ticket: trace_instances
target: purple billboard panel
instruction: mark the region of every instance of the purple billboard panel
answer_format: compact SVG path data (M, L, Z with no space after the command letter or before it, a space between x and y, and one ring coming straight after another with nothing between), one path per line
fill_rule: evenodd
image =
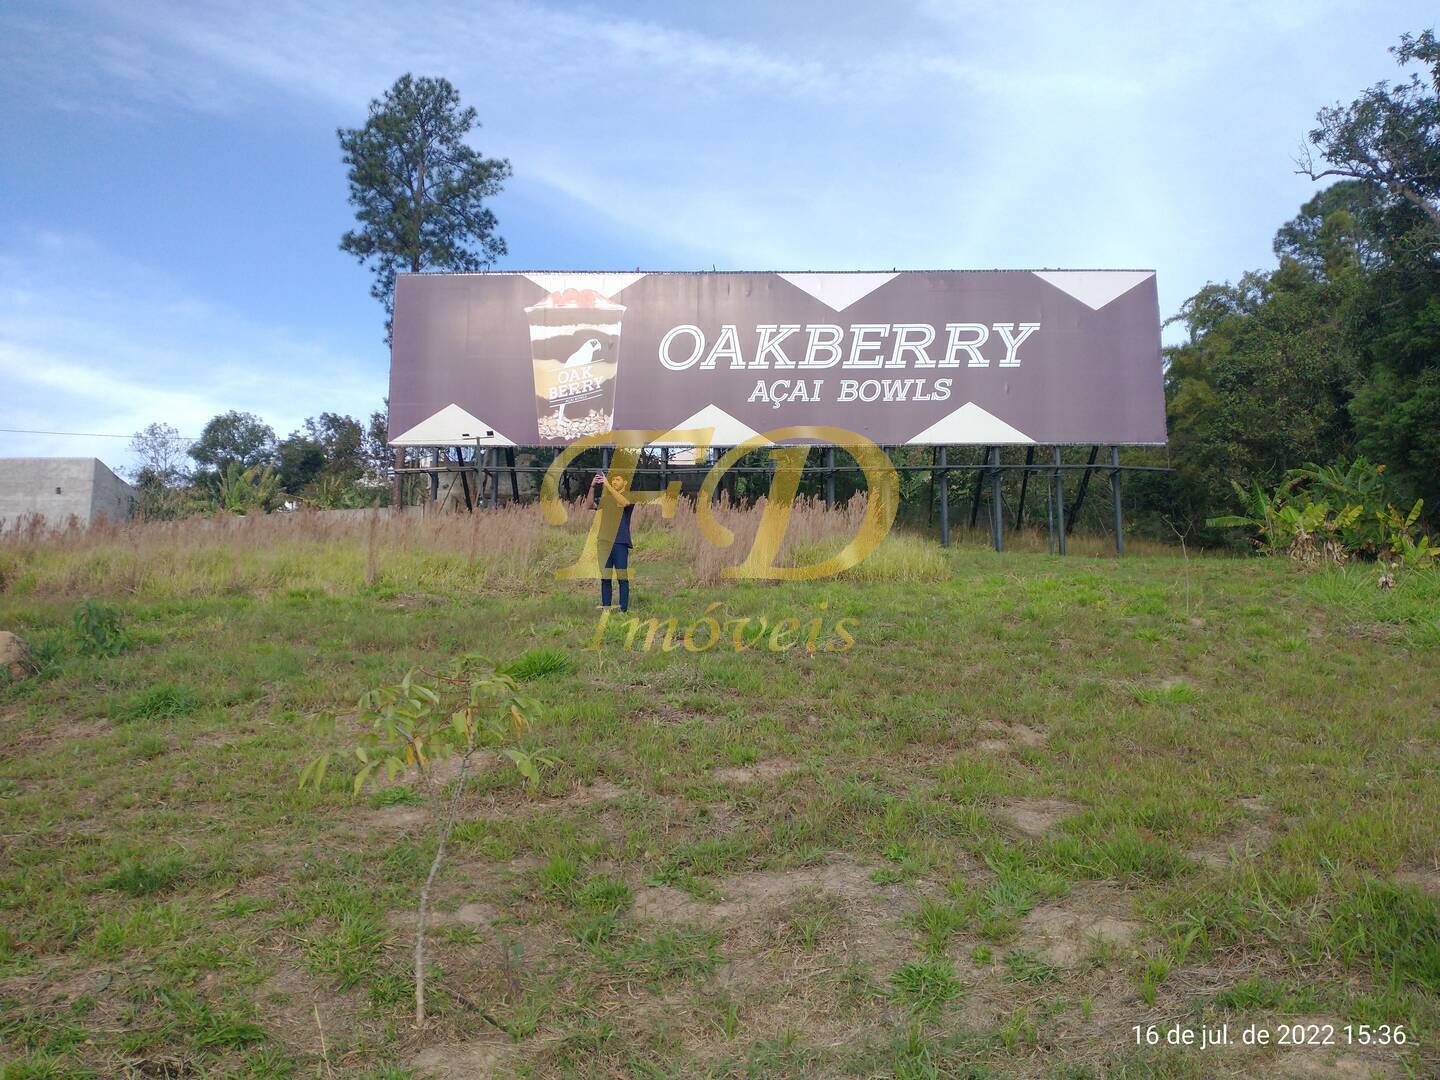
M828 426L855 432L880 445L1163 444L1166 438L1158 301L1153 271L929 271L829 273L611 273L557 272L400 275L396 283L390 392L389 440L397 446L556 445L614 429L716 430L710 445L729 446L783 426ZM656 442L690 442L676 435Z

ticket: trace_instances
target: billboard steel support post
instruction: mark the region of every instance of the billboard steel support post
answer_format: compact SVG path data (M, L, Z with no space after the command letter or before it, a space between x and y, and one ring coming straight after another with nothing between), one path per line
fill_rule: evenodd
M1067 519L1067 532L1073 532L1078 515L1086 496L1091 475L1098 458L1100 445L1093 445L1091 450L1086 468L1082 472L1081 479L1075 500L1070 509Z
M1110 478L1111 484L1114 524L1115 545L1117 556L1123 556L1124 550L1123 527L1122 480L1120 469L1119 446L1111 446L1110 453L1112 469Z
M999 446L990 448L990 462L992 467L990 473L991 488L990 497L990 509L993 545L997 553L1004 550L1001 488L1000 449Z
M1026 448L1025 466L1021 473L1021 484L1014 528L1018 533L1022 524L1027 490L1035 454L1034 446L1032 445Z
M405 467L406 451L404 447L398 447L395 451L393 464L394 470L392 485L392 507L395 513L403 513L404 483L404 474L401 470Z
M475 499L472 503L472 495L470 487L468 471L463 470L464 463L463 450L460 446L454 447L457 466L460 466L460 476L465 504L467 512L473 512L478 502L478 490Z
M940 527L940 543L942 547L949 547L949 491L947 461L947 447L941 446L938 450L939 476L939 505Z
M826 446L824 464L825 469L824 486L824 501L827 509L833 509L835 502L835 446Z
M505 451L505 456L510 472L512 502L519 502L520 498L516 454L516 449L508 446Z
M1048 483L1044 486L1046 491L1047 533L1047 555L1054 554L1054 483Z
M433 467L438 465L439 449L434 447L430 447L430 464L432 468L429 474L429 511L433 513L437 508L439 496L439 471Z
M985 473L983 468L977 468L975 488L973 495L969 526L972 530L976 528L978 521L978 515L984 483ZM988 448L984 457L983 455L981 461L982 467L988 456Z
M1057 553L1062 556L1066 554L1066 529L1064 499L1064 491L1062 465L1062 449L1057 445L1054 449L1054 494L1055 532Z

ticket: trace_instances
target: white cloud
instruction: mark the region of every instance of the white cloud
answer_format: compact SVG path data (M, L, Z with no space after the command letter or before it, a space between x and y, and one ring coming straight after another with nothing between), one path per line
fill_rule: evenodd
M90 35L18 23L33 45L16 51L28 78L51 81L67 103L87 99L112 109L186 109L264 117L273 124L302 111L331 123L358 123L366 103L402 71L448 75L487 123L476 145L512 159L518 177L674 254L675 265L802 268L956 266L1155 266L1167 312L1208 279L1224 279L1269 261L1269 235L1313 190L1290 173L1289 159L1317 107L1393 73L1383 47L1425 21L1425 7L1409 1L1378 11L1330 0L1212 0L1187 4L922 2L915 5L735 4L723 8L675 6L647 19L597 6L447 0L421 5L360 1L137 3L114 8Z
M114 255L84 236L50 233L33 237L19 247L0 253L0 381L7 389L0 427L127 435L154 421L166 422L193 437L211 416L233 408L257 413L283 437L308 415L337 410L365 418L378 404L385 371L319 341L305 340L251 321L237 312L192 295L151 268ZM0 433L0 454L96 455L114 465L128 459L123 440Z

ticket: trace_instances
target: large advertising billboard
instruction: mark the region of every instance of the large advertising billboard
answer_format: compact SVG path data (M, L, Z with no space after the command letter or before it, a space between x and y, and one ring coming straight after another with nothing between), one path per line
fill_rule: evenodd
M693 429L713 428L710 446L730 446L781 427L822 426L854 432L880 445L1162 444L1166 437L1158 301L1153 270L621 273L549 272L402 275L396 280L388 437L401 446L545 446L625 428L663 432L656 444L689 444Z

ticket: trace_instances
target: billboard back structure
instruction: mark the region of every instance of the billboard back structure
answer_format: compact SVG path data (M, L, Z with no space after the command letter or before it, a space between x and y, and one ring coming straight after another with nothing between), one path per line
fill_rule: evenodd
M711 445L729 446L781 427L818 426L846 429L881 445L1163 444L1166 439L1158 298L1153 270L1044 270L1040 271L756 272L675 273L505 272L400 275L396 284L392 346L389 440L396 446L546 446L612 430L662 431L657 445L690 445L694 428L714 428Z

